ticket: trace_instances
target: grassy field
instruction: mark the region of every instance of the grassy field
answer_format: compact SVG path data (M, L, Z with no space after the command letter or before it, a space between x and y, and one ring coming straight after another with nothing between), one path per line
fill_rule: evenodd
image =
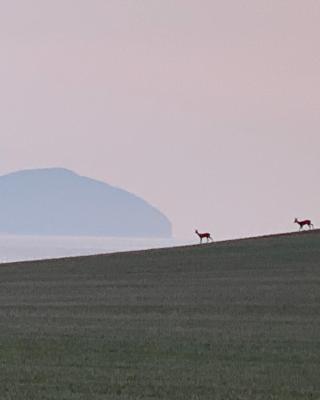
M315 232L217 243L206 245L35 262L0 265L0 399L28 400L99 399L164 399L199 400L320 399L320 231Z

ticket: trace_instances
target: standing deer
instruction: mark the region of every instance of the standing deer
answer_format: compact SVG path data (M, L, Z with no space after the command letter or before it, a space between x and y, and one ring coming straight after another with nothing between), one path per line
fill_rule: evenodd
M314 226L309 219L300 221L296 218L295 217L294 223L296 223L300 226L299 230L303 229L304 225L307 225L309 228L310 229L314 228Z
M200 240L200 244L202 243L202 239L205 238L207 239L207 243L209 242L209 238L212 242L213 240L210 234L211 233L205 232L207 233L199 233L198 230L195 230L195 233L199 236Z

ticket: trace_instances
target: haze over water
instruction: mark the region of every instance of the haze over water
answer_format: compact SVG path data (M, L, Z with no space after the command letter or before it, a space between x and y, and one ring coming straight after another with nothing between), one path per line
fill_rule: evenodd
M153 248L169 247L192 243L175 239L121 238L100 237L44 236L28 236L0 235L0 263L31 260L66 257L107 253L136 250L141 250Z

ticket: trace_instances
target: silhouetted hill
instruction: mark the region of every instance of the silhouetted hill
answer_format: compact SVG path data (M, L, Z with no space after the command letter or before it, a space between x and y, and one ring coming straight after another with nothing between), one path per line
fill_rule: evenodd
M146 237L171 237L171 223L161 212L142 199L124 190L109 185L103 182L80 176L73 172L62 168L26 170L13 173L0 177L0 231L4 233L17 234L62 235L78 235Z

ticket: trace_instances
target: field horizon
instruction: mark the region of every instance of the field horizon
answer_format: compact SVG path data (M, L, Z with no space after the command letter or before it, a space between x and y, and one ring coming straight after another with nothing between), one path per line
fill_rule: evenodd
M201 245L216 244L235 244L238 242L251 240L268 239L286 237L293 237L297 235L307 235L320 234L320 228L315 228L313 229L304 229L300 231L295 231L272 233L253 235L255 236L246 236L234 238L221 239L217 240L213 239L213 241L208 243L204 238L201 244L196 237L194 243L178 244L170 246L165 245L156 247L119 250L102 251L92 254L78 254L63 256L65 255L59 256L35 258L23 260L22 259L11 261L2 261L0 265L6 265L26 263L30 263L55 260L66 260L99 256L106 256L119 253L123 254L138 253L136 252L143 253L155 250L165 250L172 249L187 248ZM120 241L122 238L116 238ZM123 238L124 240L129 238ZM151 241L153 238L149 238Z
M294 232L233 240L225 240L207 244L44 260L9 263L0 265L0 296L1 332L0 336L1 372L0 388L3 399L60 399L172 399L265 400L318 399L320 395L320 306L320 229L310 231Z

